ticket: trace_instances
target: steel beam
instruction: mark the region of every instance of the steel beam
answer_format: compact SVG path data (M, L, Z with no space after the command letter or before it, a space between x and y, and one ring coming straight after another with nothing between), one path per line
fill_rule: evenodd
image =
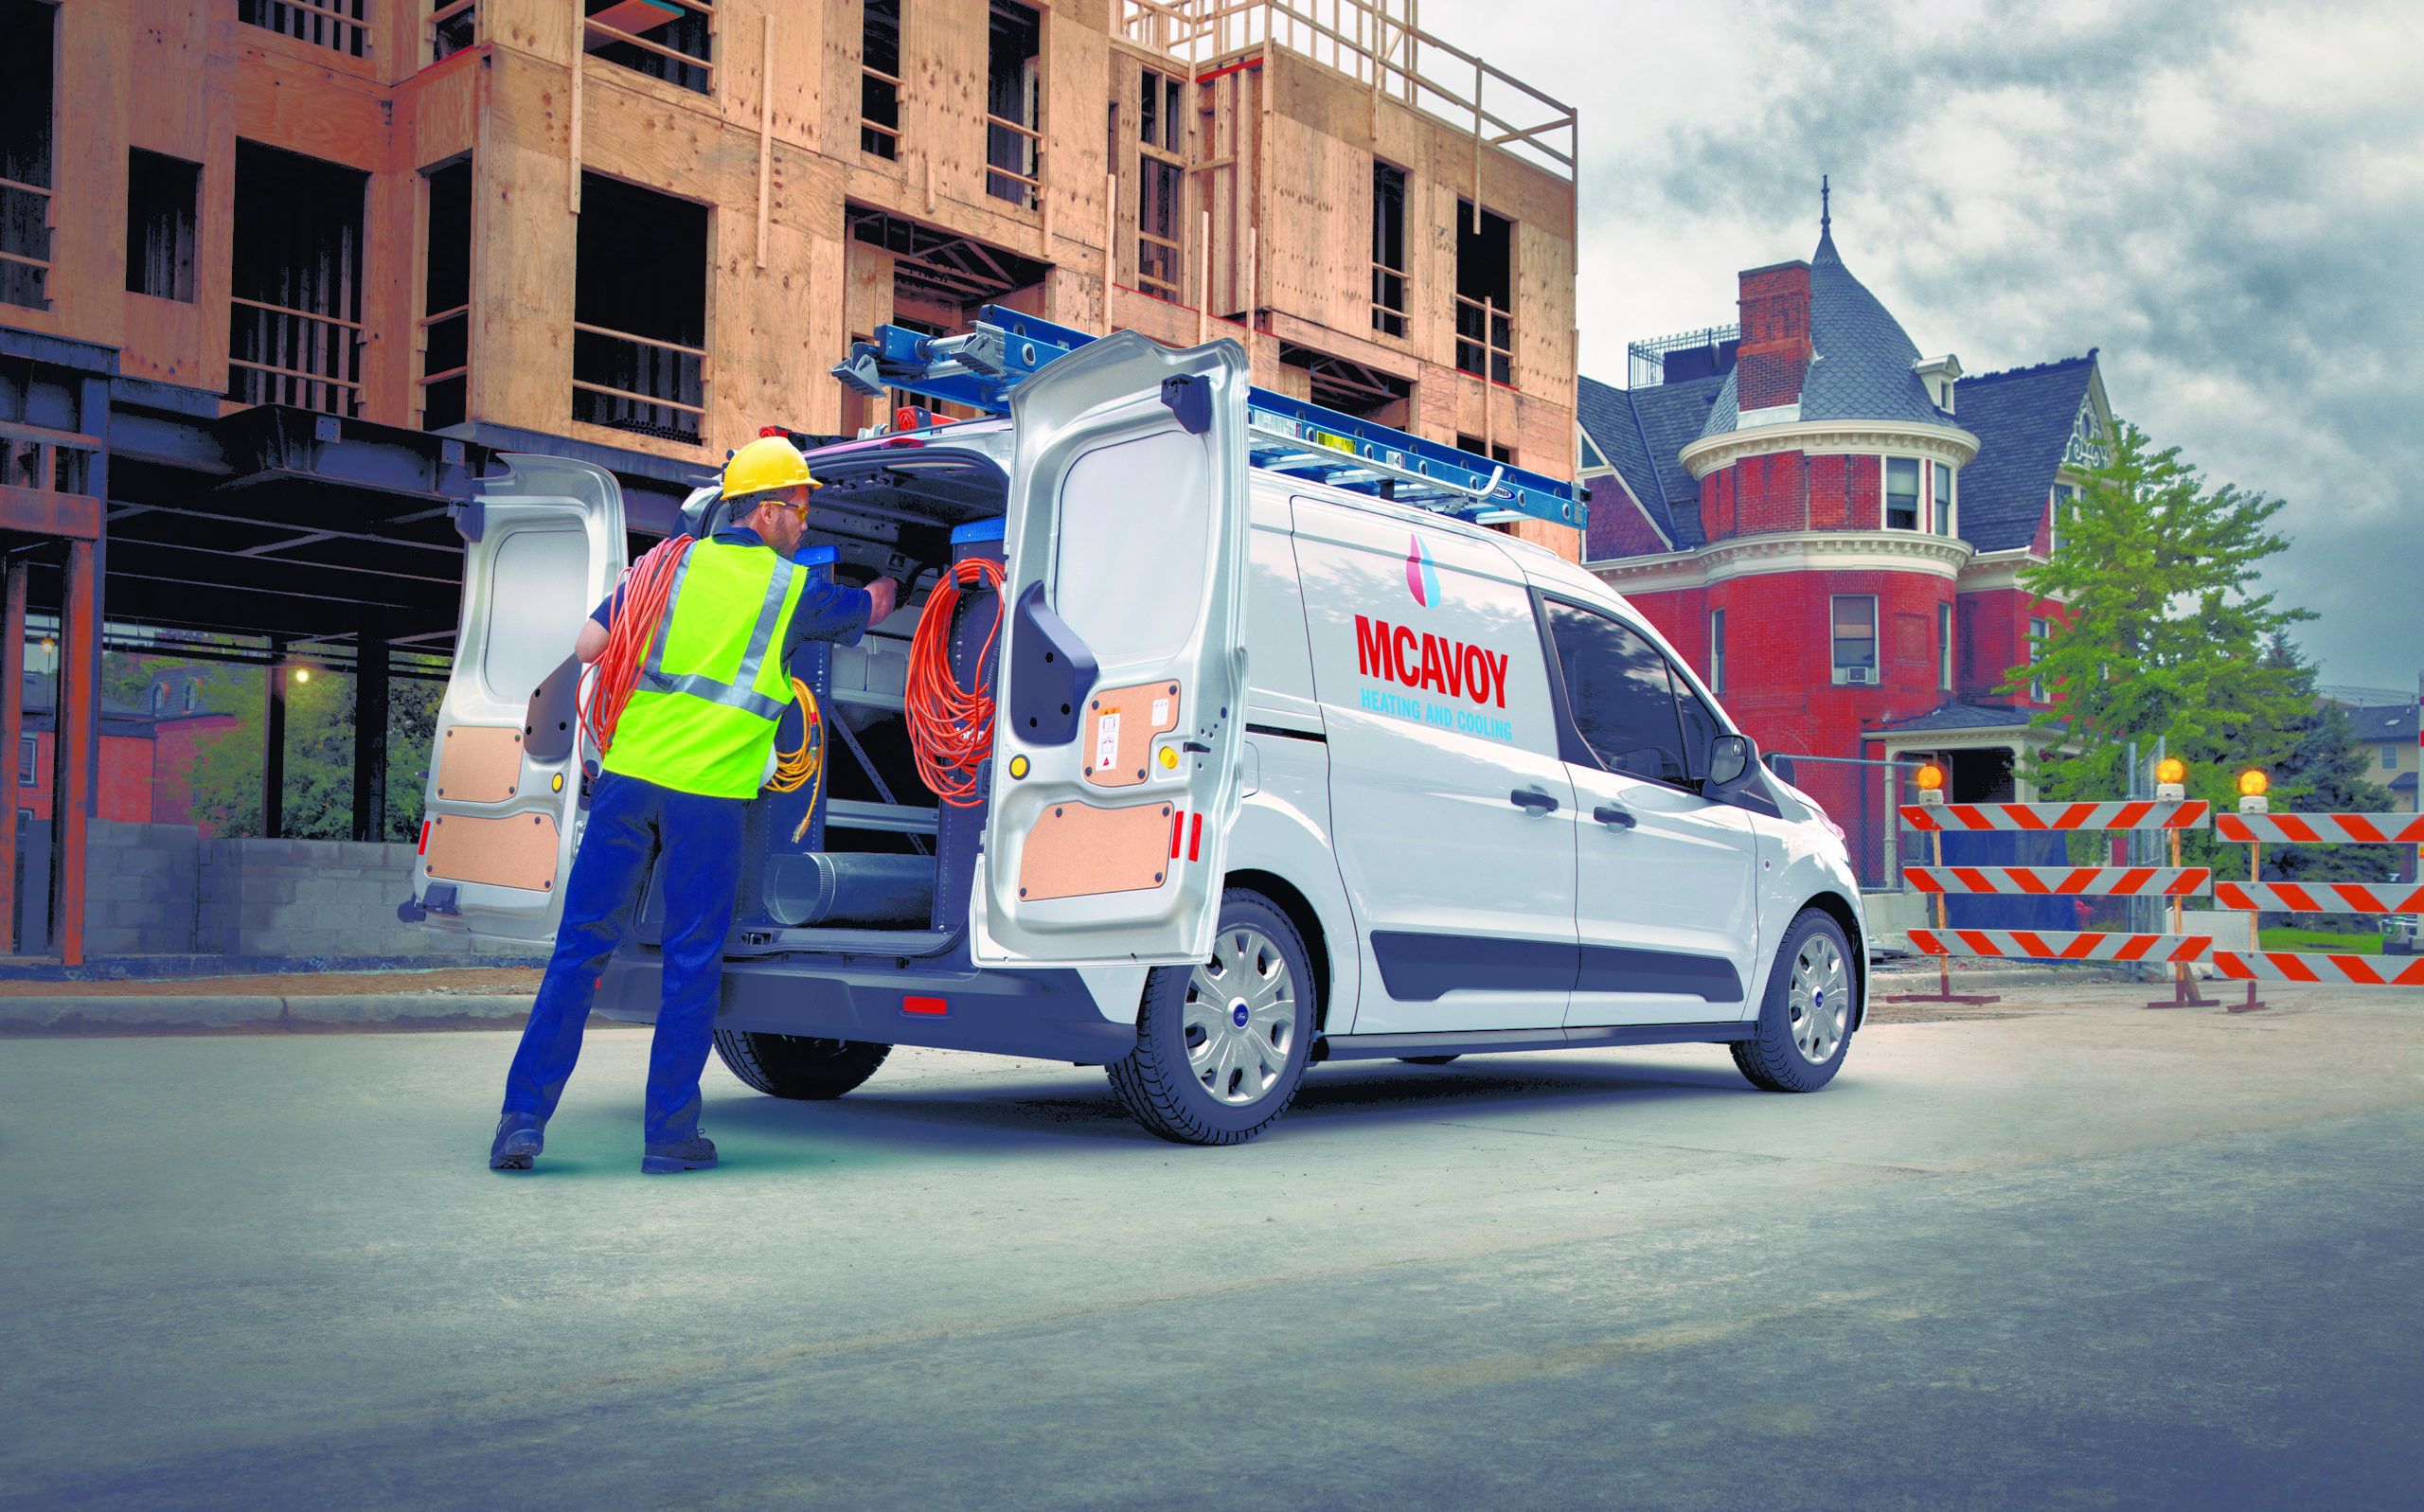
M27 607L27 566L22 558L11 558L6 566L5 608L0 608L0 760L6 763L6 802L0 802L0 940L1 953L14 953L17 948L16 923L20 902L17 892L19 845L23 838L17 827L17 766L23 725L23 695Z
M68 560L59 644L52 797L54 935L63 966L76 967L84 964L84 895L88 821L95 796L91 775L98 756L98 697L97 680L98 631L98 555L94 542L67 542Z
M375 606L365 606L359 625L355 676L355 730L352 790L352 840L359 842L385 841L387 739L390 691L387 644L384 638L384 617Z

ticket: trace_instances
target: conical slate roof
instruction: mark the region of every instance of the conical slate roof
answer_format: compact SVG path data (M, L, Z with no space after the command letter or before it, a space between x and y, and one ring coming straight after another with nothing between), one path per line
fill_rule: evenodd
M1937 409L1912 367L1921 354L1897 320L1844 264L1827 225L1810 260L1811 335L1815 355L1803 386L1799 414L1802 421L1847 420L1940 424L1954 423ZM1729 374L1701 434L1705 437L1737 430L1739 413L1734 376Z

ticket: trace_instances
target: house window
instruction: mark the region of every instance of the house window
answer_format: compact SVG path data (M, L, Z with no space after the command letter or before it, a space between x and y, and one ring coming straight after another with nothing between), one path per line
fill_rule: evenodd
M1709 621L1710 653L1709 661L1710 674L1709 684L1711 691L1721 696L1727 691L1726 675L1725 610L1710 611Z
M197 683L188 681L184 684L181 692L182 712L191 714L197 706Z
M1406 296L1404 232L1405 171L1375 159L1373 166L1372 206L1371 329L1399 338L1406 334Z
M700 94L712 93L712 11L675 0L584 0L584 48L603 60Z
M2057 483L2053 488L2052 520L2049 535L2049 555L2059 552L2061 542L2068 529L2070 519L2077 502L2078 490L2072 485Z
M1610 466L1593 443L1587 433L1577 426L1577 471L1607 470Z
M227 400L241 404L278 403L346 416L359 415L366 335L363 320L364 215L367 172L240 138L236 155Z
M40 311L50 308L45 283L51 265L54 31L57 7L29 0L0 0L0 302Z
M1137 148L1139 185L1137 285L1141 293L1182 304L1181 246L1185 135L1181 80L1146 68L1140 74Z
M702 205L584 171L577 243L571 418L576 420L695 445L700 444L706 407L705 295L708 275L706 208Z
M19 751L18 780L21 785L36 785L39 746L38 737L30 735L21 736Z
M472 238L472 161L467 157L426 173L428 218L425 259L422 372L418 381L421 394L421 429L430 432L464 422L468 418L469 295Z
M1953 686L1953 657L1952 647L1954 612L1952 605L1948 603L1937 606L1937 651L1939 690L1950 691Z
M1832 682L1837 685L1873 685L1879 680L1877 635L1878 600L1874 595L1832 596L1830 607L1832 660Z
M2027 662L2033 667L2039 663L2051 633L2051 622L2043 618L2031 618L2028 623ZM2032 701L2041 703L2048 702L2048 692L2046 685L2041 677L2031 677L2029 690Z
M1935 532L1947 536L1957 535L1953 485L1953 470L1949 464L1933 463L1934 498L1933 510Z
M1512 222L1488 212L1469 201L1460 201L1457 224L1456 367L1463 372L1487 375L1501 383L1513 384Z
M201 165L134 148L130 152L126 273L126 292L192 303L194 299L194 252Z
M2399 748L2396 745L2389 745L2382 748L2382 766L2384 771L2395 772L2399 770Z
M1916 530L1919 528L1920 490L1919 462L1915 458L1890 457L1885 460L1885 525L1891 529Z
M366 58L370 52L368 0L238 0L237 13L239 21L331 49L348 57Z
M426 25L432 62L438 62L477 44L479 38L478 0L428 0Z
M151 688L150 704L152 714L157 716L166 712L169 701L166 684L155 683Z
M989 14L987 115L987 194L1025 208L1035 208L1041 192L1041 22L1036 10L1009 0L993 0Z
M886 160L898 160L900 141L900 0L864 0L862 41L860 150Z

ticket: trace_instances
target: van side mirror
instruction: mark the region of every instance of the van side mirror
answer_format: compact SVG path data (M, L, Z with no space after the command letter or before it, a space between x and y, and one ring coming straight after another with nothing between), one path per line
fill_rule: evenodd
M1704 791L1712 797L1743 786L1756 768L1756 753L1751 741L1745 737L1738 735L1720 735L1711 739L1705 765L1708 775Z

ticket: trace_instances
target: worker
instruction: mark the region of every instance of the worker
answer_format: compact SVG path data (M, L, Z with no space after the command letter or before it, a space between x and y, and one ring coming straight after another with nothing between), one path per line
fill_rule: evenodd
M753 440L729 457L722 490L732 524L689 547L639 682L620 718L593 791L586 828L569 878L557 942L510 1069L489 1165L494 1169L529 1169L577 1058L599 973L620 936L660 852L664 910L662 992L647 1078L642 1171L663 1174L715 1166L715 1147L700 1129L701 1079L719 1001L722 952L736 909L746 807L770 774L778 721L792 699L788 667L793 649L811 639L849 644L893 611L899 585L886 577L864 588L811 582L791 561L804 532L815 482L803 455L784 437ZM585 665L603 655L623 596L618 588L580 628L575 652Z

